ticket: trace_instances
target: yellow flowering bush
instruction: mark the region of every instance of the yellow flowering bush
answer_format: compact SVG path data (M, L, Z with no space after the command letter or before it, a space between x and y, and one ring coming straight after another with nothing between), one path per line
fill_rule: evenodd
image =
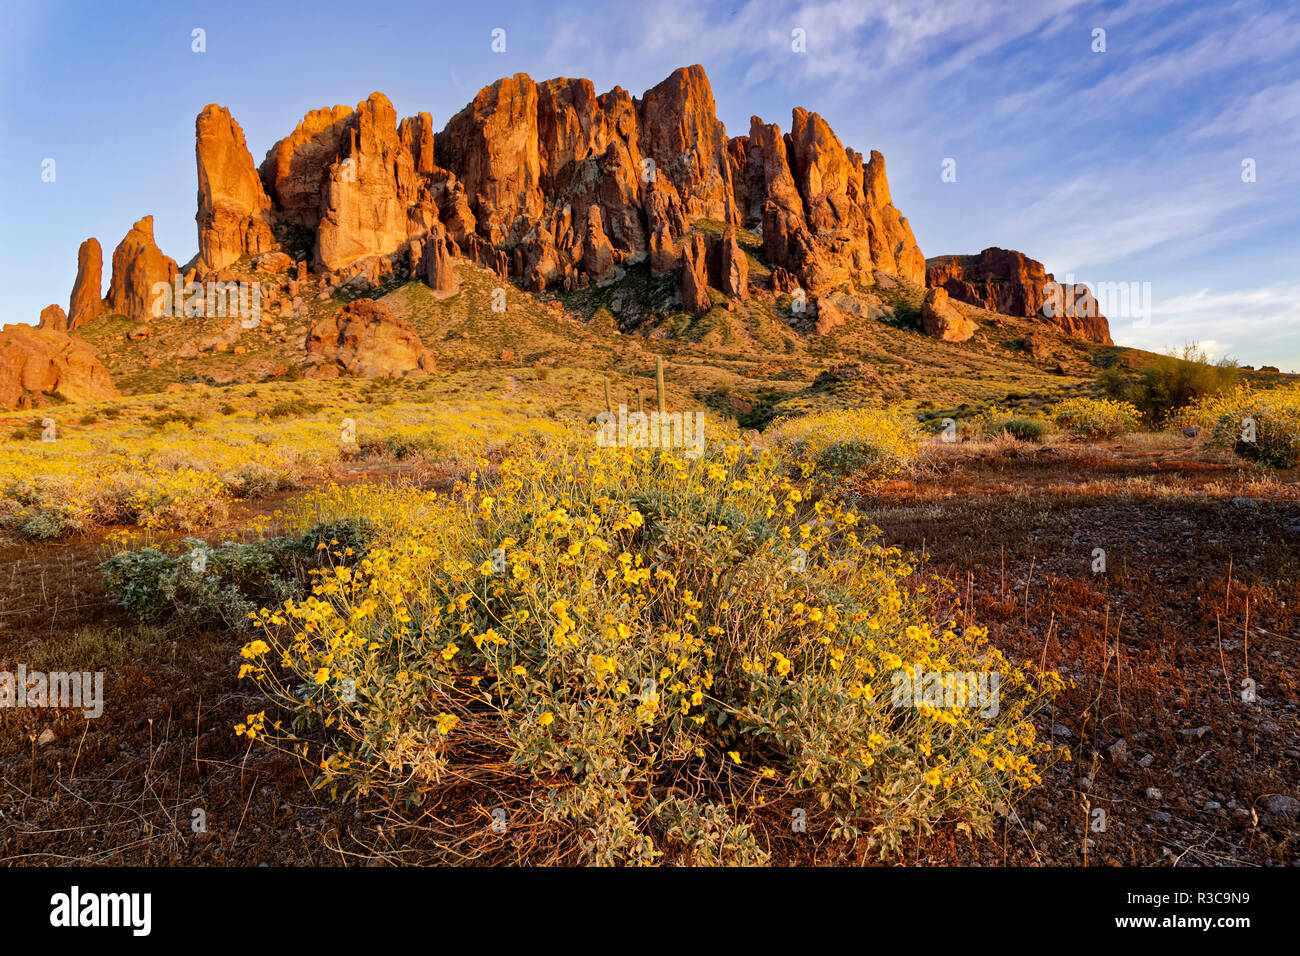
M829 480L855 473L873 479L883 479L897 474L918 453L920 441L919 431L914 418L896 410L864 407L813 413L799 417L780 419L767 431L768 440L800 465L805 476L820 475Z
M293 719L275 722L254 714L238 730L298 754L328 789L418 805L473 764L476 778L507 788L531 781L535 813L577 842L588 861L651 863L665 856L694 862L763 863L754 829L767 805L803 806L840 837L869 836L884 854L941 821L984 833L996 805L1040 781L1035 761L1048 751L1029 718L1062 686L1059 677L1008 661L987 642L984 630L940 619L937 597L899 550L881 546L859 517L832 498L807 499L783 453L751 447L733 436L715 439L698 459L661 451L593 447L509 457L488 481L477 471L449 497L412 489L356 497L352 517L374 523L379 511L391 517L359 563L319 569L312 595L259 610L239 671ZM1001 690L992 713L918 700L900 707L892 691L900 676L951 672L998 673ZM347 494L336 489L318 497L302 521L339 517Z
M1077 397L1064 400L1056 405L1053 411L1054 422L1073 438L1087 440L1107 439L1138 429L1140 421L1140 411L1132 404L1125 401Z
M1205 398L1193 404L1186 412L1185 419L1203 429L1208 444L1232 449L1239 457L1277 468L1288 468L1300 465L1300 385L1294 384L1266 390L1256 390L1244 385L1227 392Z

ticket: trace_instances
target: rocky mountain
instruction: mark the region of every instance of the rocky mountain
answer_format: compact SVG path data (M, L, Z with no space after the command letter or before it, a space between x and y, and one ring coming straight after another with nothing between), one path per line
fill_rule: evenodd
M818 337L857 321L893 313L860 297L885 274L906 285L942 291L947 301L930 296L909 322L927 335L961 343L978 335L982 324L961 310L969 306L1015 316L1036 316L1063 333L1093 342L1110 343L1105 317L1074 313L1043 320L1043 285L1053 279L1038 262L1002 249L926 262L907 220L893 204L882 154L847 148L820 115L796 107L788 131L754 116L745 135L728 137L702 66L681 68L638 98L619 87L598 95L589 80L558 78L539 83L522 73L493 82L437 132L427 112L401 119L381 92L356 105L314 109L256 165L239 124L221 105L208 105L196 117L198 255L182 268L154 242L152 216L139 219L114 250L108 296L101 300L102 252L95 238L82 243L68 314L53 306L42 314L43 327L77 331L116 315L140 324L126 332L132 343L149 339L157 283L256 284L285 341L284 362L326 374L397 375L428 371L433 358L382 315L331 315L358 295L397 282L423 280L437 298L454 298L462 287L457 262L469 262L536 295L563 296L624 281L632 271L672 282L674 299L658 304L659 313L704 314L721 302L742 303L759 294L775 309L779 299L800 335ZM225 322L179 350L236 346L242 329ZM303 298L330 304L328 316Z
M1070 335L1089 341L1108 345L1112 344L1107 319L1099 313L1096 299L1085 285L1074 283L1069 289L1058 283L1056 287L1060 292L1052 308L1044 309L1055 277L1047 272L1043 264L1017 251L992 247L984 250L978 255L937 257L926 262L926 286L942 289L952 298L1000 313L1019 316L1040 316Z

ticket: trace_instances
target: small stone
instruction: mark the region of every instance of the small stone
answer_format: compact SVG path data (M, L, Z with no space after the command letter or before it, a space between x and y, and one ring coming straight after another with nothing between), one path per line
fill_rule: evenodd
M1163 798L1162 792L1159 788L1153 787L1148 787L1145 791L1145 795L1147 799L1154 802L1160 802Z
M1152 754L1147 754L1138 761L1138 765L1143 768L1149 768L1155 762L1155 756Z
M1293 818L1300 814L1300 800L1287 795L1272 795L1267 799L1266 810L1270 815L1278 817Z
M1118 764L1126 763L1128 756L1128 746L1127 741L1123 738L1119 738L1108 748L1108 752L1112 761Z
M1186 728L1179 731L1180 735L1189 738L1200 739L1213 728L1207 725L1194 728Z
M1172 816L1168 813L1163 811L1154 813L1151 815L1151 819L1155 822L1160 823L1168 823L1172 821Z
M1204 803L1203 810L1207 812L1218 811L1222 806L1218 801L1209 800Z
M37 745L42 747L52 743L57 739L55 733L49 728L45 728L36 740Z
M1068 739L1072 737L1072 731L1067 727L1058 723L1053 726L1052 731L1053 736L1058 736Z

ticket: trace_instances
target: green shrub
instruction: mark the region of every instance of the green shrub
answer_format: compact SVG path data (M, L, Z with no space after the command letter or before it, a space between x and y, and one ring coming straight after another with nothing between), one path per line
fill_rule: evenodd
M187 631L207 626L220 626L239 632L249 627L249 616L259 605L303 595L313 572L325 567L354 566L363 556L370 540L370 528L362 521L346 521L318 525L299 537L283 536L244 543L227 541L214 548L199 539L186 538L180 551L172 556L154 547L115 554L100 565L106 589L117 597L127 612L139 622L170 622Z
M1047 431L1048 427L1046 421L1021 417L994 417L985 420L984 425L985 436L995 437L1003 433L1007 433L1019 441L1036 443L1041 442Z
M1105 370L1097 379L1109 397L1129 402L1139 410L1143 422L1154 427L1166 425L1178 411L1199 400L1232 390L1238 382L1240 371L1233 360L1225 359L1210 364L1207 354L1197 344L1184 346L1183 351L1158 357L1134 377L1127 376L1117 365Z

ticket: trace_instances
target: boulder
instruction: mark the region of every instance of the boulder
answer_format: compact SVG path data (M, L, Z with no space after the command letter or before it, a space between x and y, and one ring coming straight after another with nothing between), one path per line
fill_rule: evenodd
M81 243L78 254L78 269L71 295L68 316L68 330L74 330L99 317L103 313L102 278L102 250L98 240L92 237Z
M396 377L427 373L435 367L433 356L425 347L413 327L396 317L387 305L364 297L351 303L338 313L317 323L308 333L305 345L308 358L323 366L333 364L352 375L367 378Z
M974 321L957 310L950 302L947 292L940 288L932 288L927 292L922 304L921 317L922 328L927 335L947 341L954 342L966 341L973 336L978 326Z
M51 404L48 395L56 392L70 402L94 401L117 396L118 392L108 372L93 347L79 337L61 330L37 328L25 325L6 325L0 331L0 408L9 410L31 408Z
M135 223L114 251L108 303L108 311L140 321L146 321L154 317L152 307L156 297L152 287L159 282L172 283L178 273L177 263L159 250L153 238L153 216L147 216Z

